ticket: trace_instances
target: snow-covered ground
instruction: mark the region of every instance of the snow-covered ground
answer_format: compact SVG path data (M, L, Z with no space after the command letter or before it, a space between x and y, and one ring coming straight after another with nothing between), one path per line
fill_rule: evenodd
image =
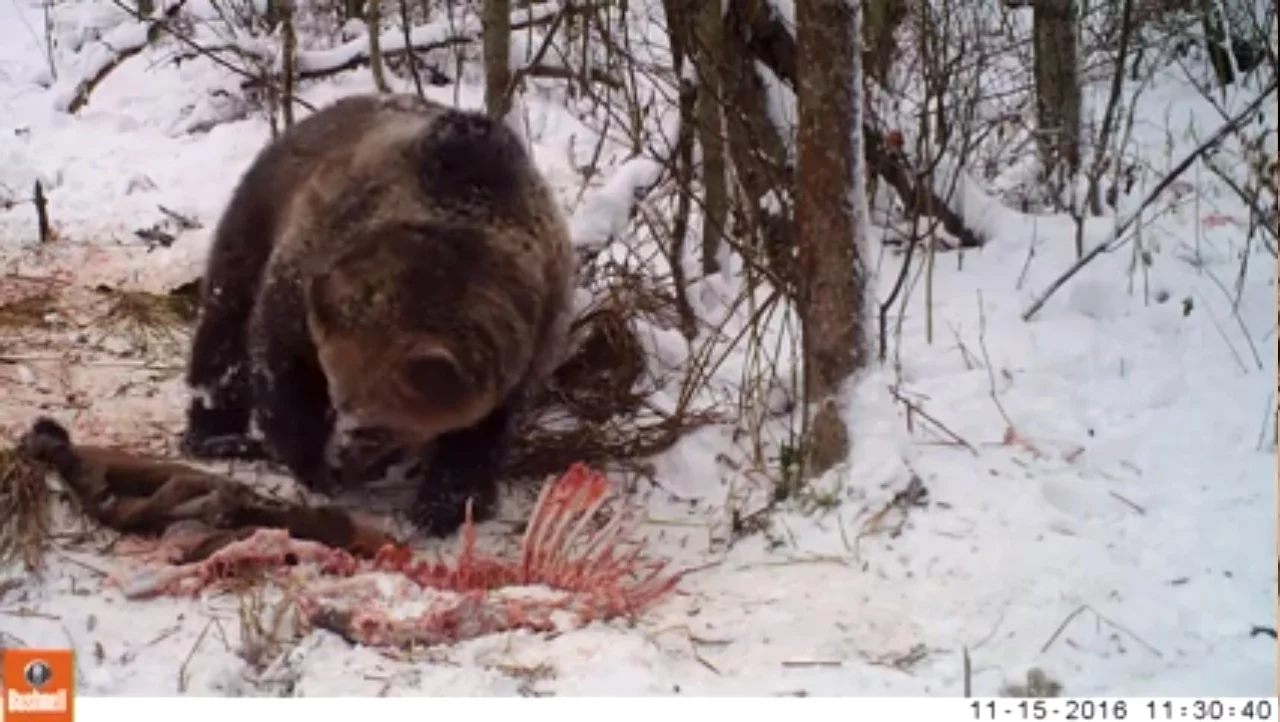
M911 418L889 391L895 371L876 368L856 384L850 418L854 450L848 464L816 483L839 503L809 514L783 508L772 531L725 544L729 497L747 478L717 459L733 450L726 430L702 430L654 461L657 484L644 485L657 549L693 571L674 595L634 624L604 622L549 638L527 632L495 635L440 649L415 662L396 662L318 631L303 640L286 664L293 694L464 694L957 695L963 691L966 648L974 695L989 695L1038 666L1062 684L1065 694L1275 694L1275 642L1249 630L1275 620L1275 261L1254 243L1235 313L1231 296L1244 247L1244 212L1202 172L1201 188L1143 226L1151 265L1131 278L1132 244L1087 266L1028 323L1020 314L1074 259L1070 220L989 209L980 224L1000 231L981 252L941 255L933 272L933 340L926 342L923 289L914 290L902 332L901 388L921 411ZM24 202L0 211L0 259L10 275L61 266L86 286L124 272L132 283L160 288L196 273L208 234L236 179L268 132L258 116L188 134L190 124L216 117L209 90L236 79L201 58L174 67L146 51L112 73L74 117L58 108L63 85L49 83L41 11L27 0L0 2L0 191ZM100 588L103 561L84 551L54 556L47 578L0 592L0 637L6 645L76 647L86 694L256 694L265 685L237 654L234 600L128 602ZM65 417L67 388L92 401L90 415L109 426L179 428L184 397L174 374L86 361L56 379L49 359L19 355L0 367L0 422L18 429L41 407ZM1145 96L1136 142L1156 169L1168 167L1190 148L1221 121L1194 89L1169 78ZM581 183L568 158L590 152L584 129L565 108L526 99L536 158L570 203ZM164 219L159 205L204 223L168 248L144 253L132 233ZM29 191L37 178L45 184L60 241L40 257ZM878 533L858 532L915 478L929 492L923 504L893 508ZM357 70L305 92L312 103L370 87L367 72ZM900 260L887 254L877 282L881 299L890 292ZM151 392L123 391L121 374L145 375ZM1111 219L1089 222L1086 246L1106 238ZM601 227L590 204L579 207L578 228ZM478 107L480 89L463 87L460 102ZM1243 90L1228 101L1238 108L1253 97ZM430 92L452 103L453 88Z

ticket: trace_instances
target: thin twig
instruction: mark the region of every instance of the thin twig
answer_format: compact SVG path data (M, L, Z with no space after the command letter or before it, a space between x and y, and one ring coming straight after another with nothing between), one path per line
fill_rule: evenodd
M1068 625L1089 607L1082 604L1069 614L1059 625L1054 632L1042 647L1040 651L1041 654L1045 654L1052 645L1063 632Z
M209 630L215 622L215 618L210 618L197 637L193 645L180 666L178 676L178 688L180 693L186 693L188 682L188 668L195 654L200 647Z
M978 291L979 321L979 344L983 357L984 364L989 380L989 394L1009 429L1016 427L1005 410L998 396L992 364L985 341L986 318L981 291Z
M843 662L839 660L782 660L782 667L793 668L820 667L843 667Z
M246 79L246 83L251 85L256 83L280 91L279 85L267 78L258 77L253 73L230 62L205 47L174 27L172 23L159 19L150 19L137 12L137 10L121 0L110 0L113 4L139 21L149 22L181 43L190 47L197 55L205 57L215 64ZM314 112L317 107L302 98L295 98L295 102L306 110ZM171 11L181 6L171 6Z
M1109 494L1141 515L1145 516L1147 512L1145 508L1120 494L1114 491L1109 491Z
M1045 653L1073 620L1086 610L1092 613L1099 621L1103 622L1132 639L1157 657L1164 658L1160 651L1127 628L1112 620L1099 612L1089 604L1082 604L1065 618L1042 648L1041 653Z
M1230 339L1222 325L1210 311L1203 295L1196 291L1195 295L1200 301L1205 314L1228 348L1232 356L1237 363L1242 373L1248 373L1248 368L1243 358Z
M978 456L979 452L970 442L960 436L927 412L919 405L906 398L894 387L890 385L889 389L894 398L904 404L912 412L918 414L923 418L931 423L956 443L963 446L970 451L973 455Z
M1264 447L1266 431L1268 427L1272 422L1275 417L1276 408L1275 403L1276 399L1274 390L1269 394L1264 413L1263 423L1260 429L1256 445L1256 451L1262 451Z
M1227 300L1231 307L1230 314L1236 321L1256 363L1258 370L1264 370L1264 363L1250 332L1239 310L1238 304L1224 283L1211 271L1200 264L1203 274L1211 280L1219 289Z

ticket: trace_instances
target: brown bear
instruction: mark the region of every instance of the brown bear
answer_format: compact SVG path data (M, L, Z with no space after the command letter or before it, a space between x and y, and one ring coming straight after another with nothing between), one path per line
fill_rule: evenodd
M420 462L410 479L416 497L410 517L429 535L456 531L471 497L477 521L490 516L497 497L497 479L522 397L547 380L565 353L576 265L568 228L557 200L516 134L500 120L407 95L353 95L319 109L268 143L245 172L218 224L201 287L202 302L185 381L193 393L181 447L194 458L274 457L308 487L325 492L376 485L369 469L341 472L335 453L367 459L406 451ZM252 419L263 437L261 443L248 435Z

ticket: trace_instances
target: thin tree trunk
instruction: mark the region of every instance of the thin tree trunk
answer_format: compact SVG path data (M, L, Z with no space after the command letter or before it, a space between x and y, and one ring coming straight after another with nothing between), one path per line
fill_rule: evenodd
M720 271L721 235L726 227L729 203L723 115L723 95L720 75L724 60L722 0L699 0L694 49L700 84L697 107L699 142L702 152L702 164L704 188L704 208L702 232L702 273L709 275Z
M270 5L276 12L279 20L282 24L282 96L281 103L284 128L290 128L294 123L294 107L297 49L297 41L293 0L279 0Z
M408 0L399 0L399 14L406 53L405 58L406 66L413 81L416 93L420 97L425 97L421 75L418 68L419 60L416 53L413 49L411 17Z
M893 63L893 56L897 49L895 33L907 16L907 4L898 0L867 0L863 5L864 11L862 36L866 47L863 54L865 76L882 86L888 87L889 74Z
M1235 78L1234 64L1231 55L1231 42L1226 24L1220 10L1219 0L1200 0L1203 31L1205 36L1207 53L1216 77L1221 86L1227 86L1234 82Z
M485 107L491 117L504 118L510 110L511 94L507 91L511 81L510 58L510 32L511 0L484 0L482 13L483 53L485 76Z
M1038 0L1034 6L1033 27L1034 68L1036 85L1039 152L1044 179L1049 183L1057 199L1062 200L1062 193L1080 168L1081 93L1077 55L1074 0Z
M797 76L799 80L797 105L796 223L800 267L798 305L802 328L805 398L817 408L809 427L805 471L808 476L820 475L848 456L850 441L841 410L843 385L866 361L864 292L867 284L858 245L862 242L855 195L862 186L854 181L863 170L854 139L862 120L854 83L859 81L858 1L828 0L796 3Z
M696 336L696 318L688 299L684 262L693 194L691 189L695 168L693 156L695 138L697 134L695 111L698 91L696 83L685 71L690 64L689 41L693 36L688 0L664 0L664 8L672 57L673 70L679 84L678 112L680 126L674 158L677 187L677 206L672 220L670 261L676 304L682 335L691 342Z
M389 93L390 89L386 79L380 43L381 25L381 0L369 0L366 18L366 24L368 35L370 65L375 87L378 92Z
M763 55L777 53L792 63L787 72L773 72L794 78L794 42L767 0L733 0L726 8L722 31L723 53L719 74L726 147L739 200L732 206L734 232L750 238L752 250L760 253L758 265L768 270L772 281L789 296L794 293L796 277L794 211L793 203L794 175L781 134L770 115L767 88L755 65Z

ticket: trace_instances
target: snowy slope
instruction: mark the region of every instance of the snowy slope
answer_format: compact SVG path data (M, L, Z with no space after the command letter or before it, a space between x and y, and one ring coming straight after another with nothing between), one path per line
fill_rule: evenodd
M854 389L852 458L820 483L841 503L821 513L779 512L774 534L724 544L728 497L745 479L715 459L731 448L726 431L701 431L655 461L659 487L645 488L659 548L697 570L669 600L634 626L603 623L548 639L525 633L498 635L438 650L415 662L395 662L318 632L305 639L278 674L292 694L757 694L863 695L960 694L964 684L962 651L969 650L974 694L988 695L1039 666L1064 685L1066 694L1275 694L1275 643L1248 632L1275 619L1274 260L1255 247L1242 287L1237 320L1216 278L1233 287L1244 235L1237 225L1203 223L1208 214L1244 219L1228 196L1206 191L1199 218L1189 198L1143 227L1154 261L1130 292L1131 245L1088 266L1027 323L1022 310L1074 260L1070 220L995 210L982 224L1001 231L982 252L940 256L934 274L933 342L926 341L923 292L914 291L902 332L901 383L912 402L950 431L942 434L889 395L894 369L873 369ZM49 88L39 8L18 0L0 6L0 193L24 199L36 178L45 182L62 244L51 259L34 260L35 217L28 202L0 211L0 261L10 268L71 268L83 279L123 274L144 285L162 284L191 274L234 181L268 133L257 116L189 135L184 130L210 110L209 89L235 80L199 58L176 68L147 51L112 73L76 117L57 110L58 86ZM130 602L97 590L104 561L83 553L58 556L47 579L0 595L0 639L29 646L73 644L79 651L85 694L259 694L273 691L236 656L234 600ZM536 157L569 203L580 183L568 159L586 131L566 109L528 99ZM1143 118L1171 118L1174 160L1195 145L1181 130L1192 120L1203 137L1218 121L1193 90L1172 80L1144 98ZM100 401L121 414L139 413L176 431L184 399L171 377L146 399ZM184 234L172 248L144 254L131 233L164 218L160 205L200 220L206 229ZM857 531L915 476L928 491L927 504L906 511L899 535ZM0 364L0 422L19 427L35 412L35 397L18 388L30 379ZM355 71L305 94L313 104L370 86L366 72ZM1171 164L1164 127L1136 139L1158 169ZM80 369L84 388L107 388L111 367ZM584 232L609 226L595 206L574 219ZM899 260L886 255L879 295L888 296ZM1086 246L1105 238L1112 221L1090 222ZM479 88L465 87L461 102L478 106ZM434 89L435 97L452 102L453 89ZM124 241L136 248L100 249ZM1019 440L1003 443L1011 425Z

